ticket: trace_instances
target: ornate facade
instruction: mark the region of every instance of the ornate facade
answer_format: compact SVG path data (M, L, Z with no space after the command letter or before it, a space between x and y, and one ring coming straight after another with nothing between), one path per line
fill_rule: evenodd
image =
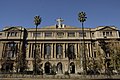
M82 56L82 52L83 46L82 48L83 40L83 36L82 29L77 27L69 26L63 24L61 25L55 25L46 27L38 28L37 31L37 35L36 46L37 52L39 55L39 60L40 58L42 64L41 68L43 69L43 73L51 73L53 64L55 67L57 75L58 74L63 74L67 71L69 71L71 73L77 73L82 71L83 66L82 62L83 58L80 56ZM21 59L25 60L27 62L23 63L27 65L26 71L33 71L34 64L35 44L35 37L36 35L35 28L24 28L20 26L16 26L14 27L5 27L0 33L0 66L1 70L3 70L17 72L16 65L17 67L17 61ZM86 59L94 58L97 59L98 55L96 51L96 46L99 46L99 40L103 40L107 41L113 39L117 39L119 42L119 30L114 26L98 26L100 27L92 28L86 28L84 29L85 49ZM72 58L69 60L67 56L69 55L67 54L72 54ZM18 55L22 53L23 54L25 59L22 58Z

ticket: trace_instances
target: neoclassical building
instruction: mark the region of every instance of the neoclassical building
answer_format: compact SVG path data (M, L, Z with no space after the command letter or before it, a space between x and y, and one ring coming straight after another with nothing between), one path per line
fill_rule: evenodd
M70 26L62 24L58 25L56 25L44 27L38 27L37 32L36 47L38 54L39 52L39 57L41 61L42 65L43 73L51 73L51 69L53 65L55 65L57 74L63 74L67 71L69 70L70 73L77 73L82 71L82 57L79 57L82 55L82 51L83 47L81 46L83 43L83 36L82 29L79 27ZM9 26L11 27L6 27L1 31L0 32L0 66L1 70L12 71L16 72L16 66L17 62L16 59L17 59L20 52L22 49L22 54L24 54L27 66L27 71L33 71L34 62L35 40L36 32L35 28L24 28L20 26ZM97 58L96 47L99 43L99 40L104 40L117 39L119 42L120 37L119 34L119 30L114 26L99 26L95 28L84 28L84 38L86 49L85 47L86 58L93 58L91 57ZM74 59L73 57L69 61L67 55L70 54L74 55ZM23 59L20 57L19 57L19 58Z

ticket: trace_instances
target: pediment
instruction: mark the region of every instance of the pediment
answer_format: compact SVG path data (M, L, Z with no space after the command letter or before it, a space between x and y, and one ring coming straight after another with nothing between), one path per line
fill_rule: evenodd
M19 26L20 27L6 27L2 30L5 31L19 31L23 30L23 27Z
M99 32L100 30L105 31L110 31L117 30L116 27L110 26L106 26L104 27L100 27L98 28Z

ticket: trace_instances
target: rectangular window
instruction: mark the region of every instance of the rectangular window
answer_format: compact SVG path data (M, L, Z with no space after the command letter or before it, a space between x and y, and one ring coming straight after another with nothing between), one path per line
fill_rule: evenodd
M103 32L103 36L112 36L112 32L110 31L111 32L107 31L105 32Z
M110 32L110 36L112 36L112 32Z
M41 37L41 33L33 33L33 37L38 36L36 37Z
M45 37L52 37L52 32L46 32L45 35Z
M109 36L109 32L106 32L106 36Z
M96 52L94 52L94 58L96 58Z
M105 36L105 32L103 32L103 36Z
M83 37L83 32L79 32L79 36L82 37ZM84 37L86 37L86 32L84 32Z
M8 36L15 37L17 36L17 32L8 32Z
M68 37L75 37L75 32L68 32Z
M58 32L57 35L57 37L63 37L64 35L64 33L62 32Z
M92 33L92 37L94 37L94 33Z

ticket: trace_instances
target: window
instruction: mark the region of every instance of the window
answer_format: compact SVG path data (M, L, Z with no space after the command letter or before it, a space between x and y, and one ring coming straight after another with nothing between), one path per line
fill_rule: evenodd
M56 50L57 58L61 58L62 57L63 49L62 45L60 44L58 44Z
M103 36L105 36L105 32L103 32Z
M75 32L68 32L68 37L75 37Z
M46 32L45 35L45 37L52 37L52 32Z
M17 32L8 32L8 36L15 37L17 36Z
M83 37L83 32L81 32L83 31L79 32L79 36L82 37ZM86 37L86 32L84 32L84 37Z
M57 34L57 38L58 36L59 38L64 36L64 33L62 32L58 32Z
M70 59L74 59L75 57L75 49L74 44L69 44L68 47L68 51L67 52L68 56Z
M7 53L6 57L11 57L9 58L15 57L15 55L17 51L16 52L17 48L17 45L14 43L7 43L6 53Z
M45 44L44 50L45 58L50 58L51 52L51 45L49 44Z
M110 36L112 36L112 32L110 32Z
M33 37L35 37L37 34L37 37L41 37L41 33L33 33Z
M110 36L108 37L112 36L112 32L110 31L105 31L107 32L103 32L103 36Z
M94 32L92 32L92 37L94 37Z
M94 52L94 56L96 59L96 52Z
M2 34L3 33L0 33L0 37Z

